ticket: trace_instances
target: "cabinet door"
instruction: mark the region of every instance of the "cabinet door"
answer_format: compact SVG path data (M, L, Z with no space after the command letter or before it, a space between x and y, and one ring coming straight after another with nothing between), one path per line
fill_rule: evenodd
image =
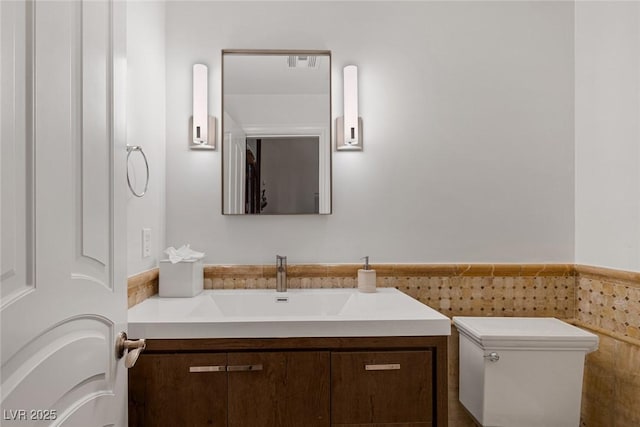
M371 425L380 426L399 422L404 426L431 426L433 416L432 352L428 351L391 351L389 352L334 352L331 356L331 385L332 425Z
M262 352L228 353L229 427L325 427L330 425L330 399L329 395L330 361L328 352L303 352Z
M134 367L129 370L129 427L197 427L210 426L223 427L227 425L227 374L224 369L227 361L226 354L200 354L186 353L182 354L142 354Z

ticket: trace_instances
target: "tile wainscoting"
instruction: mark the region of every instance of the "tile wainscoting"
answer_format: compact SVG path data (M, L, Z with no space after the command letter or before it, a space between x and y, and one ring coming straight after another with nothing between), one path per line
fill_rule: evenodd
M568 264L493 264L383 264L371 266L377 271L378 287L395 287L448 316L496 316L555 317L566 320L599 335L601 342L599 350L586 357L581 426L586 427L610 426L617 427L640 425L640 301L640 274L615 270ZM204 289L275 289L275 267L271 265L241 265L237 266L206 266L204 272ZM351 288L357 285L356 274L360 265L352 264L330 265L288 265L288 284L290 288ZM454 327L449 345L449 425L453 427L472 427L474 423L458 401L458 334ZM158 292L158 270L154 269L129 278L129 307Z
M600 341L599 350L587 356L585 368L581 427L635 427L640 426L640 273L577 265L575 269L576 281L576 307L575 324L599 335Z

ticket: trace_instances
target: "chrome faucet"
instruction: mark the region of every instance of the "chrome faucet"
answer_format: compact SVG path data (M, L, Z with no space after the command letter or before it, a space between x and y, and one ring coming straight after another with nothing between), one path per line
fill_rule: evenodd
M276 292L287 292L287 260L286 256L276 255Z

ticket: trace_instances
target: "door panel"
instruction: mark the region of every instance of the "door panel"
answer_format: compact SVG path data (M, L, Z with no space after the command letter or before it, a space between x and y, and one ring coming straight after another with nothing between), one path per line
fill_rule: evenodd
M117 331L126 330L126 256L122 237L124 233L125 169L124 110L115 107L123 102L125 5L120 2L0 2L2 25L2 162L14 164L14 169L2 170L2 213L12 208L14 213L2 221L3 246L5 233L12 237L7 244L15 250L2 253L1 309L2 410L55 410L53 425L126 425L126 373L122 362L115 359L114 346ZM21 420L3 420L3 426L24 425ZM14 191L5 191L6 176ZM12 26L4 27L10 18Z
M81 227L80 235L82 244L81 251L82 256L94 260L97 265L93 266L103 278L102 283L109 287L108 271L110 247L109 240L109 198L110 180L109 171L110 161L109 142L111 135L109 124L110 118L111 60L109 52L111 38L109 20L109 2L84 2L82 9L83 21L91 24L82 26L81 63L81 111L79 148L82 177L80 181L81 189L78 193L81 209L81 221L77 221L77 225Z
M25 107L26 95L26 63L27 53L25 48L27 35L26 6L17 2L3 2L0 8L0 32L1 40L0 70L1 92L0 102L1 120L1 192L2 196L1 211L1 245L0 280L1 302L3 307L23 294L33 289L33 245L31 239L33 232L33 216L31 199L34 195L31 177L33 162L32 146L28 144L27 135Z

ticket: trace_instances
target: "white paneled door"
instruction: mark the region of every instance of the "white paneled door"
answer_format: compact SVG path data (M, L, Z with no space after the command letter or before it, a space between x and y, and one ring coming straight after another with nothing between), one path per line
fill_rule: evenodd
M114 348L117 332L126 329L126 298L125 209L126 193L125 104L124 81L126 74L124 1L0 1L1 60L1 220L0 309L2 426L56 425L89 427L126 425L126 370L121 359L116 358Z

